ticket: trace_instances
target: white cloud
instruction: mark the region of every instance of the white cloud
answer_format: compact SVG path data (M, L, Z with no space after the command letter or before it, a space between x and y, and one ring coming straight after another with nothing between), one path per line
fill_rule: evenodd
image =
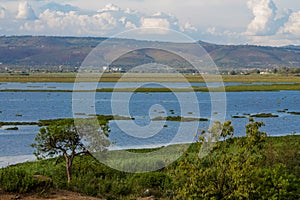
M121 9L117 6L113 4L108 4L103 8L98 10L97 12L101 12L116 11L120 11Z
M184 25L182 30L188 32L195 32L199 30L194 26L194 25L189 22L186 22Z
M99 11L92 14L80 14L74 11L66 12L59 11L55 11L48 9L39 14L39 19L31 22L28 22L20 27L20 29L28 32L33 31L38 31L38 33L51 34L72 35L80 35L84 36L88 35L109 36L125 29L133 28L136 26L135 21L138 21L139 17L134 14L127 14L119 8L110 4L99 10Z
M109 1L118 5L111 4L105 5L106 1L66 0L62 1L58 0L27 0L31 5L24 0L2 0L0 8L0 24L1 34L12 35L21 35L25 34L36 35L63 35L86 36L111 36L130 29L141 28L149 28L157 34L169 34L167 29L183 32L196 40L202 40L214 43L229 44L271 44L276 45L285 43L288 44L300 44L299 40L300 30L300 4L298 1L273 0L249 0L242 2L239 0L229 0L225 2L216 0L207 2L196 0L187 0L183 3L175 2L171 0L161 0L159 4L153 1L137 1L127 0L121 1L115 0ZM159 28L161 29L153 29L153 27Z
M159 28L154 32L157 34L166 34L166 29L193 31L197 30L194 26L187 22L183 27L180 27L178 19L172 15L160 12L158 12L152 15L147 15L144 13L140 13L134 10L128 9L122 9L117 6L112 4L107 4L104 8L100 9L96 12L88 14L81 14L75 11L64 12L60 11L56 11L48 9L40 13L37 20L28 21L20 26L19 30L26 32L26 33L33 32L40 34L45 34L75 35L79 35L86 36L84 35L103 36L111 36L125 30L137 28L155 28Z
M170 28L170 24L168 20L163 18L142 18L141 21L141 27L144 28L161 28L168 29Z
M20 19L33 20L37 18L34 11L30 5L29 5L27 1L23 2L20 2L19 5L18 9L18 13L16 17L18 19Z
M210 27L208 28L207 28L206 32L209 34L214 35L218 34L216 32L216 27Z
M269 34L272 30L271 31L273 23L274 24L277 8L273 1L271 0L249 0L247 3L248 8L253 12L254 18L248 26L246 33L246 34L251 35L260 35Z
M289 17L287 23L284 24L284 25L279 31L280 34L290 34L297 35L299 39L300 31L300 11L296 12L293 12Z
M94 7L93 10L83 10L71 1L65 1L69 4L62 4L57 1L59 0L49 1L44 0L40 1L29 1L34 5L35 11L26 1L18 2L17 1L9 2L9 15L12 17L7 17L11 23L2 21L0 25L4 28L10 28L11 31L5 31L5 34L21 34L44 35L64 35L97 36L111 36L130 29L152 27L156 27L172 29L178 31L182 31L191 32L196 30L195 26L188 22L185 24L179 21L175 16L161 12L157 12L153 14L142 12L129 8L121 8L113 4L108 4L99 9ZM7 7L8 3L5 4Z
M0 19L6 18L5 17L6 13L6 9L0 6Z
M52 2L49 3L40 7L41 10L44 11L48 9L54 11L60 11L65 12L76 11L80 10L80 8L73 6L69 4L65 4L63 5L58 3Z
M157 12L152 15L148 16L142 17L140 21L140 28L144 28L149 30L145 30L141 32L144 33L149 33L149 31L153 34L168 34L169 30L168 29L177 31L186 32L193 32L198 29L188 22L181 26L179 21L175 16L161 12Z

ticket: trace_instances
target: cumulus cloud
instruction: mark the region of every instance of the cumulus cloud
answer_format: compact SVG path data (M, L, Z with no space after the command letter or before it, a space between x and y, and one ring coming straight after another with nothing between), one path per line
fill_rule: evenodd
M164 28L166 29L170 28L170 24L168 20L167 19L159 18L142 18L141 21L141 27L144 28Z
M287 34L300 35L300 11L296 11L298 12L293 12L289 17L287 22L284 25L279 31L279 33L283 34Z
M198 30L194 25L189 22L186 22L182 28L182 31L189 32L197 32Z
M71 35L79 35L110 36L126 30L137 28L158 28L156 34L167 34L163 29L169 29L185 31L195 31L196 29L191 23L187 23L183 26L179 26L179 20L175 17L173 15L160 12L150 15L145 14L131 9L123 9L113 4L109 4L93 13L85 14L75 11L69 11L67 12L54 10L49 8L41 12L36 20L28 21L21 25L19 29L26 33L33 32L41 34L45 34L44 31L48 34Z
M20 2L19 5L18 9L18 13L16 17L17 19L21 19L32 20L37 19L37 18L34 11L30 5L29 5L27 1L23 2Z
M157 12L151 16L147 16L142 18L141 21L141 27L144 28L161 28L170 29L168 28L178 29L178 20L174 16L166 14L167 13Z
M160 34L166 34L169 32L168 29L179 31L179 30L183 31L187 30L185 28L180 26L179 23L178 19L174 16L170 14L167 14L162 12L158 12L150 16L146 16L141 18L140 23L140 28L145 28L145 30L141 32L143 33Z
M217 27L210 27L208 28L207 28L206 32L212 35L217 35L216 28Z
M104 8L100 9L96 12L87 14L81 14L76 11L70 11L68 12L52 10L53 9L47 9L40 13L37 20L32 21L28 21L20 26L20 30L26 33L33 32L41 34L45 34L49 35L53 34L66 35L79 35L84 36L88 35L99 36L109 36L125 30L135 28L139 26L139 22L140 18L139 13L134 11L124 10L112 4L107 4Z
M298 39L292 36L299 36L300 32L300 11L293 12L292 10L288 9L283 9L280 15L277 14L277 8L275 4L272 0L248 0L247 4L249 9L251 9L254 16L254 18L248 26L247 31L243 34L245 37L244 39L249 41L251 43L262 45L274 45L276 46L286 44L291 44ZM291 36L287 36L288 33Z
M277 9L276 5L275 4L272 0L249 0L247 3L248 8L253 12L254 18L248 26L247 29L246 33L250 35L264 35L268 34L273 31L273 25L275 24L275 20Z
M103 8L98 10L97 12L101 12L116 11L120 11L121 9L117 6L113 4L108 4Z
M6 10L6 9L0 6L0 19L5 18L6 12L5 14Z
M51 2L47 4L41 7L42 8L40 9L44 11L48 9L49 10L55 11L68 12L73 11L77 11L81 10L79 8L68 4L64 4L64 5L53 2Z

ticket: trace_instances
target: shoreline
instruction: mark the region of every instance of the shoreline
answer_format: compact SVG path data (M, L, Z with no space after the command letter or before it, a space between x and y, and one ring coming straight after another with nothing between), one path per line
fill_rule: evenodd
M73 90L63 89L59 90L55 89L50 90L48 89L6 89L0 90L0 92L63 92L67 93L76 92L106 92L110 93L113 92L139 92L143 93L152 92L246 92L250 91L251 92L258 92L260 91L265 92L272 91L295 90L300 90L300 83L286 84L281 84L275 83L277 84L271 84L265 85L267 84L257 85L237 85L233 86L215 87L210 88L206 87L199 87L177 88L142 88L144 87L138 88L104 88L92 90Z
M34 155L35 154L27 154L25 155L5 156L0 156L0 169L8 167L17 165L19 164L30 163L38 161ZM145 146L141 147L132 147L134 146L129 147L110 149L109 151L113 152L124 151L132 152L137 151L141 151L145 150L150 151L155 150L166 147L170 147L180 145L191 145L197 142L195 140L194 142L188 143L172 143L167 145L163 144L148 146L150 147ZM300 137L300 133L288 133L290 134L272 135L268 135L267 137L268 139L284 137L292 137L290 136ZM236 138L240 138L242 136L236 136ZM16 158L20 160L15 160ZM2 163L7 163L6 165ZM52 159L54 158L50 158L48 159Z
M186 82L184 81L193 82L243 82L247 83L252 82L294 82L300 83L300 76L292 75L281 75L277 74L261 75L257 74L253 75L210 75L192 74L152 73L126 73L126 75L121 73L79 73L31 73L28 75L12 75L8 73L0 73L0 82L67 82L65 83L78 81L83 82Z

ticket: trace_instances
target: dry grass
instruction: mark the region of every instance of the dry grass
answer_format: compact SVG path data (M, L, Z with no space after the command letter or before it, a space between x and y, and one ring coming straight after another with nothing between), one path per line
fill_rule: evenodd
M11 194L0 192L0 199L3 200L12 200L16 199L29 200L43 200L47 199L48 200L102 200L99 198L87 196L77 193L69 191L61 190L54 190L49 192L48 192L45 194L36 194L36 193L20 195L18 194Z
M133 73L124 75L119 73L108 73L102 74L100 81L100 73L87 73L85 74L81 74L77 81L88 82L95 82L99 81L103 82L115 82L119 81L126 82L180 82L184 81L195 82L216 82L220 81L220 76L214 75L201 75L185 74L183 79L182 74L154 73L143 73L137 74ZM13 75L2 73L0 73L0 82L75 82L77 74L75 73L37 73L26 75ZM224 82L300 82L300 77L292 75L223 75L222 78Z

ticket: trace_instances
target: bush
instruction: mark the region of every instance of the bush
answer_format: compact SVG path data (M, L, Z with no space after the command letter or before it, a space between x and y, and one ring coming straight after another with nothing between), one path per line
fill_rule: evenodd
M156 197L165 196L165 191L166 191L171 188L171 184L172 180L166 173L162 172L150 172L146 173L136 174L132 176L130 181L135 191L135 193L139 194L143 197L146 190L150 191L148 193L155 196Z
M40 179L35 179L33 175L29 174L25 171L20 169L10 168L5 169L1 170L0 175L0 181L1 189L2 189L7 192L28 193L28 192L37 191L41 191L47 189L48 189L52 186L52 182L49 178L49 180L43 180L42 184Z

